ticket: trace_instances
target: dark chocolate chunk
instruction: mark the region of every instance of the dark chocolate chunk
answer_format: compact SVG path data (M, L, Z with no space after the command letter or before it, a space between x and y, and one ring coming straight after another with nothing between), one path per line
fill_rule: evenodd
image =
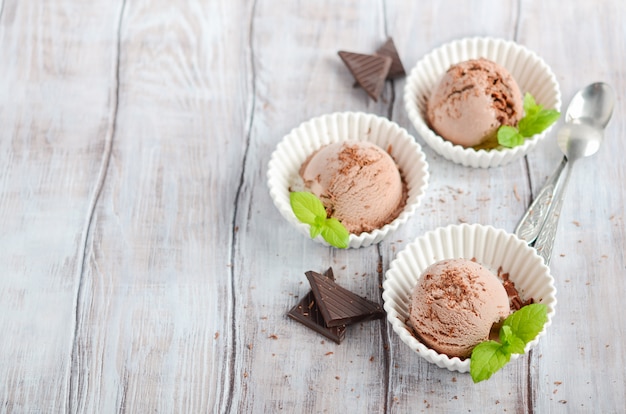
M339 344L342 342L345 336L346 326L343 325L331 327L327 327L317 305L313 292L309 291L301 301L288 312L288 316L333 341Z
M305 273L309 281L320 312L323 317L327 327L347 325L363 321L381 318L385 316L381 306L362 297L338 285L334 281L315 272L309 271Z
M369 55L343 51L339 51L338 54L346 65L358 83L368 94L376 102L382 91L388 73L392 63L392 59L388 56L374 55Z
M393 79L407 75L401 61L398 53L392 38L390 37L376 52L377 55L386 56L390 57L392 61L389 71L386 78L389 79Z
M309 291L301 301L289 311L287 315L293 319L301 323L338 344L342 342L345 336L346 326L341 326L327 327L317 305L315 297L312 291ZM324 273L325 277L334 280L334 275L331 267Z

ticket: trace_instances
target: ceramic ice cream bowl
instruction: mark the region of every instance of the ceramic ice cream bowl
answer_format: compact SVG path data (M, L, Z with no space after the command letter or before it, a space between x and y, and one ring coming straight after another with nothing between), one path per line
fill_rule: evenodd
M418 207L427 187L429 175L426 159L419 144L406 130L395 123L377 115L353 112L326 114L307 121L292 130L277 146L271 157L268 167L268 185L272 199L281 214L290 224L307 237L310 237L310 226L299 221L294 214L290 204L289 195L298 176L300 168L310 155L326 145L342 141L355 140L370 142L385 150L394 160L406 185L407 193L406 204L398 216L391 222L371 231L358 234L349 234L349 248L359 248L378 243L396 230L412 216ZM319 243L329 244L319 235L313 240Z
M487 150L455 145L440 136L432 130L427 120L426 111L427 102L433 90L450 66L467 60L483 58L493 61L505 68L513 77L519 86L522 95L528 92L535 98L536 102L548 109L561 110L561 95L556 76L542 58L522 45L507 40L477 37L457 40L438 47L418 61L409 74L404 91L405 108L409 118L418 133L432 149L447 159L464 166L486 168L502 166L528 154L542 140L550 133L552 127L525 140L523 144L512 148L507 148Z
M525 242L514 235L493 227L476 224L460 224L436 229L425 234L406 246L391 263L385 275L383 290L384 307L389 322L401 341L410 349L429 362L451 371L468 372L470 368L470 360L446 355L429 348L416 337L409 323L409 309L413 290L425 269L432 264L442 260L462 258L474 260L497 274L499 268L508 274L518 291L521 298L525 300L532 298L535 303L545 304L548 309L548 319L540 333L525 348L526 352L535 347L551 325L557 301L553 278L550 271L536 251ZM520 354L512 354L512 360L518 358Z

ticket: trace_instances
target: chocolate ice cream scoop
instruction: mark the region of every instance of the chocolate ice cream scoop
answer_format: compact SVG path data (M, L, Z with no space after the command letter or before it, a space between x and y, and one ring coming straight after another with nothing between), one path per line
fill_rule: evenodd
M495 141L498 128L502 125L515 126L524 115L522 94L515 80L505 68L490 60L480 58L459 63L450 67L433 91L427 102L427 120L438 135L455 144L467 147L479 146L487 141Z
M369 232L393 221L404 209L407 197L406 187L402 180L399 170L391 156L381 148L372 143L364 141L349 140L326 145L311 155L300 168L300 174L307 189L319 197L327 211L328 215L338 219L350 233L357 234Z
M489 338L493 325L505 319L510 313L510 306L506 290L499 278L481 264L465 259L452 259L438 262L428 267L419 279L413 291L410 306L410 322L419 339L427 346L450 357L469 357L474 347Z

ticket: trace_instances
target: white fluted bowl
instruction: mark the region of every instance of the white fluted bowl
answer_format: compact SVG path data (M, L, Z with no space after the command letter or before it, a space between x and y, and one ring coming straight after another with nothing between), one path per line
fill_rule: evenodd
M459 258L473 259L495 272L500 268L510 276L523 300L533 298L535 302L545 304L548 308L548 319L542 330L535 339L526 345L526 352L535 346L551 324L554 316L557 301L553 278L543 260L532 247L514 235L493 227L474 224L449 225L448 226L431 231L418 238L403 249L392 262L385 275L383 286L383 299L388 321L401 340L419 355L428 361L451 371L469 372L470 359L451 358L426 346L415 337L407 324L412 292L423 272L430 265L441 260ZM519 354L513 354L511 360L517 358Z
M485 168L496 167L507 164L529 153L550 131L552 126L541 133L526 139L523 145L512 148L489 150L477 150L453 144L435 133L428 124L426 117L426 104L431 92L451 65L481 57L494 61L508 70L517 82L523 95L527 92L531 93L537 102L546 108L560 110L561 106L561 95L556 76L542 58L523 46L511 41L499 39L474 37L457 40L440 46L422 58L410 72L404 90L405 108L412 123L419 134L432 149L447 159L464 166Z
M309 155L324 145L345 140L358 140L372 142L388 152L395 161L407 186L408 195L405 207L396 219L379 229L359 234L349 234L349 248L365 247L379 242L396 230L410 218L418 207L426 189L429 176L427 162L420 146L407 131L388 119L376 115L357 112L344 112L325 115L306 121L286 135L273 152L268 167L267 177L271 198L283 217L301 233L309 237L309 225L300 222L292 211L289 199L290 188L298 174L299 168ZM319 235L314 241L327 245L329 244Z

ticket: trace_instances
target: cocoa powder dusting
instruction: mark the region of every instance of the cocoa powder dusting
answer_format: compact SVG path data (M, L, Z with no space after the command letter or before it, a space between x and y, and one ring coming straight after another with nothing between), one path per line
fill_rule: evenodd
M355 167L363 167L375 163L381 157L374 157L365 153L360 151L358 146L354 145L352 146L344 145L342 149L338 154L338 158L341 162L342 167L339 171L340 174L344 175L348 173L349 171Z

